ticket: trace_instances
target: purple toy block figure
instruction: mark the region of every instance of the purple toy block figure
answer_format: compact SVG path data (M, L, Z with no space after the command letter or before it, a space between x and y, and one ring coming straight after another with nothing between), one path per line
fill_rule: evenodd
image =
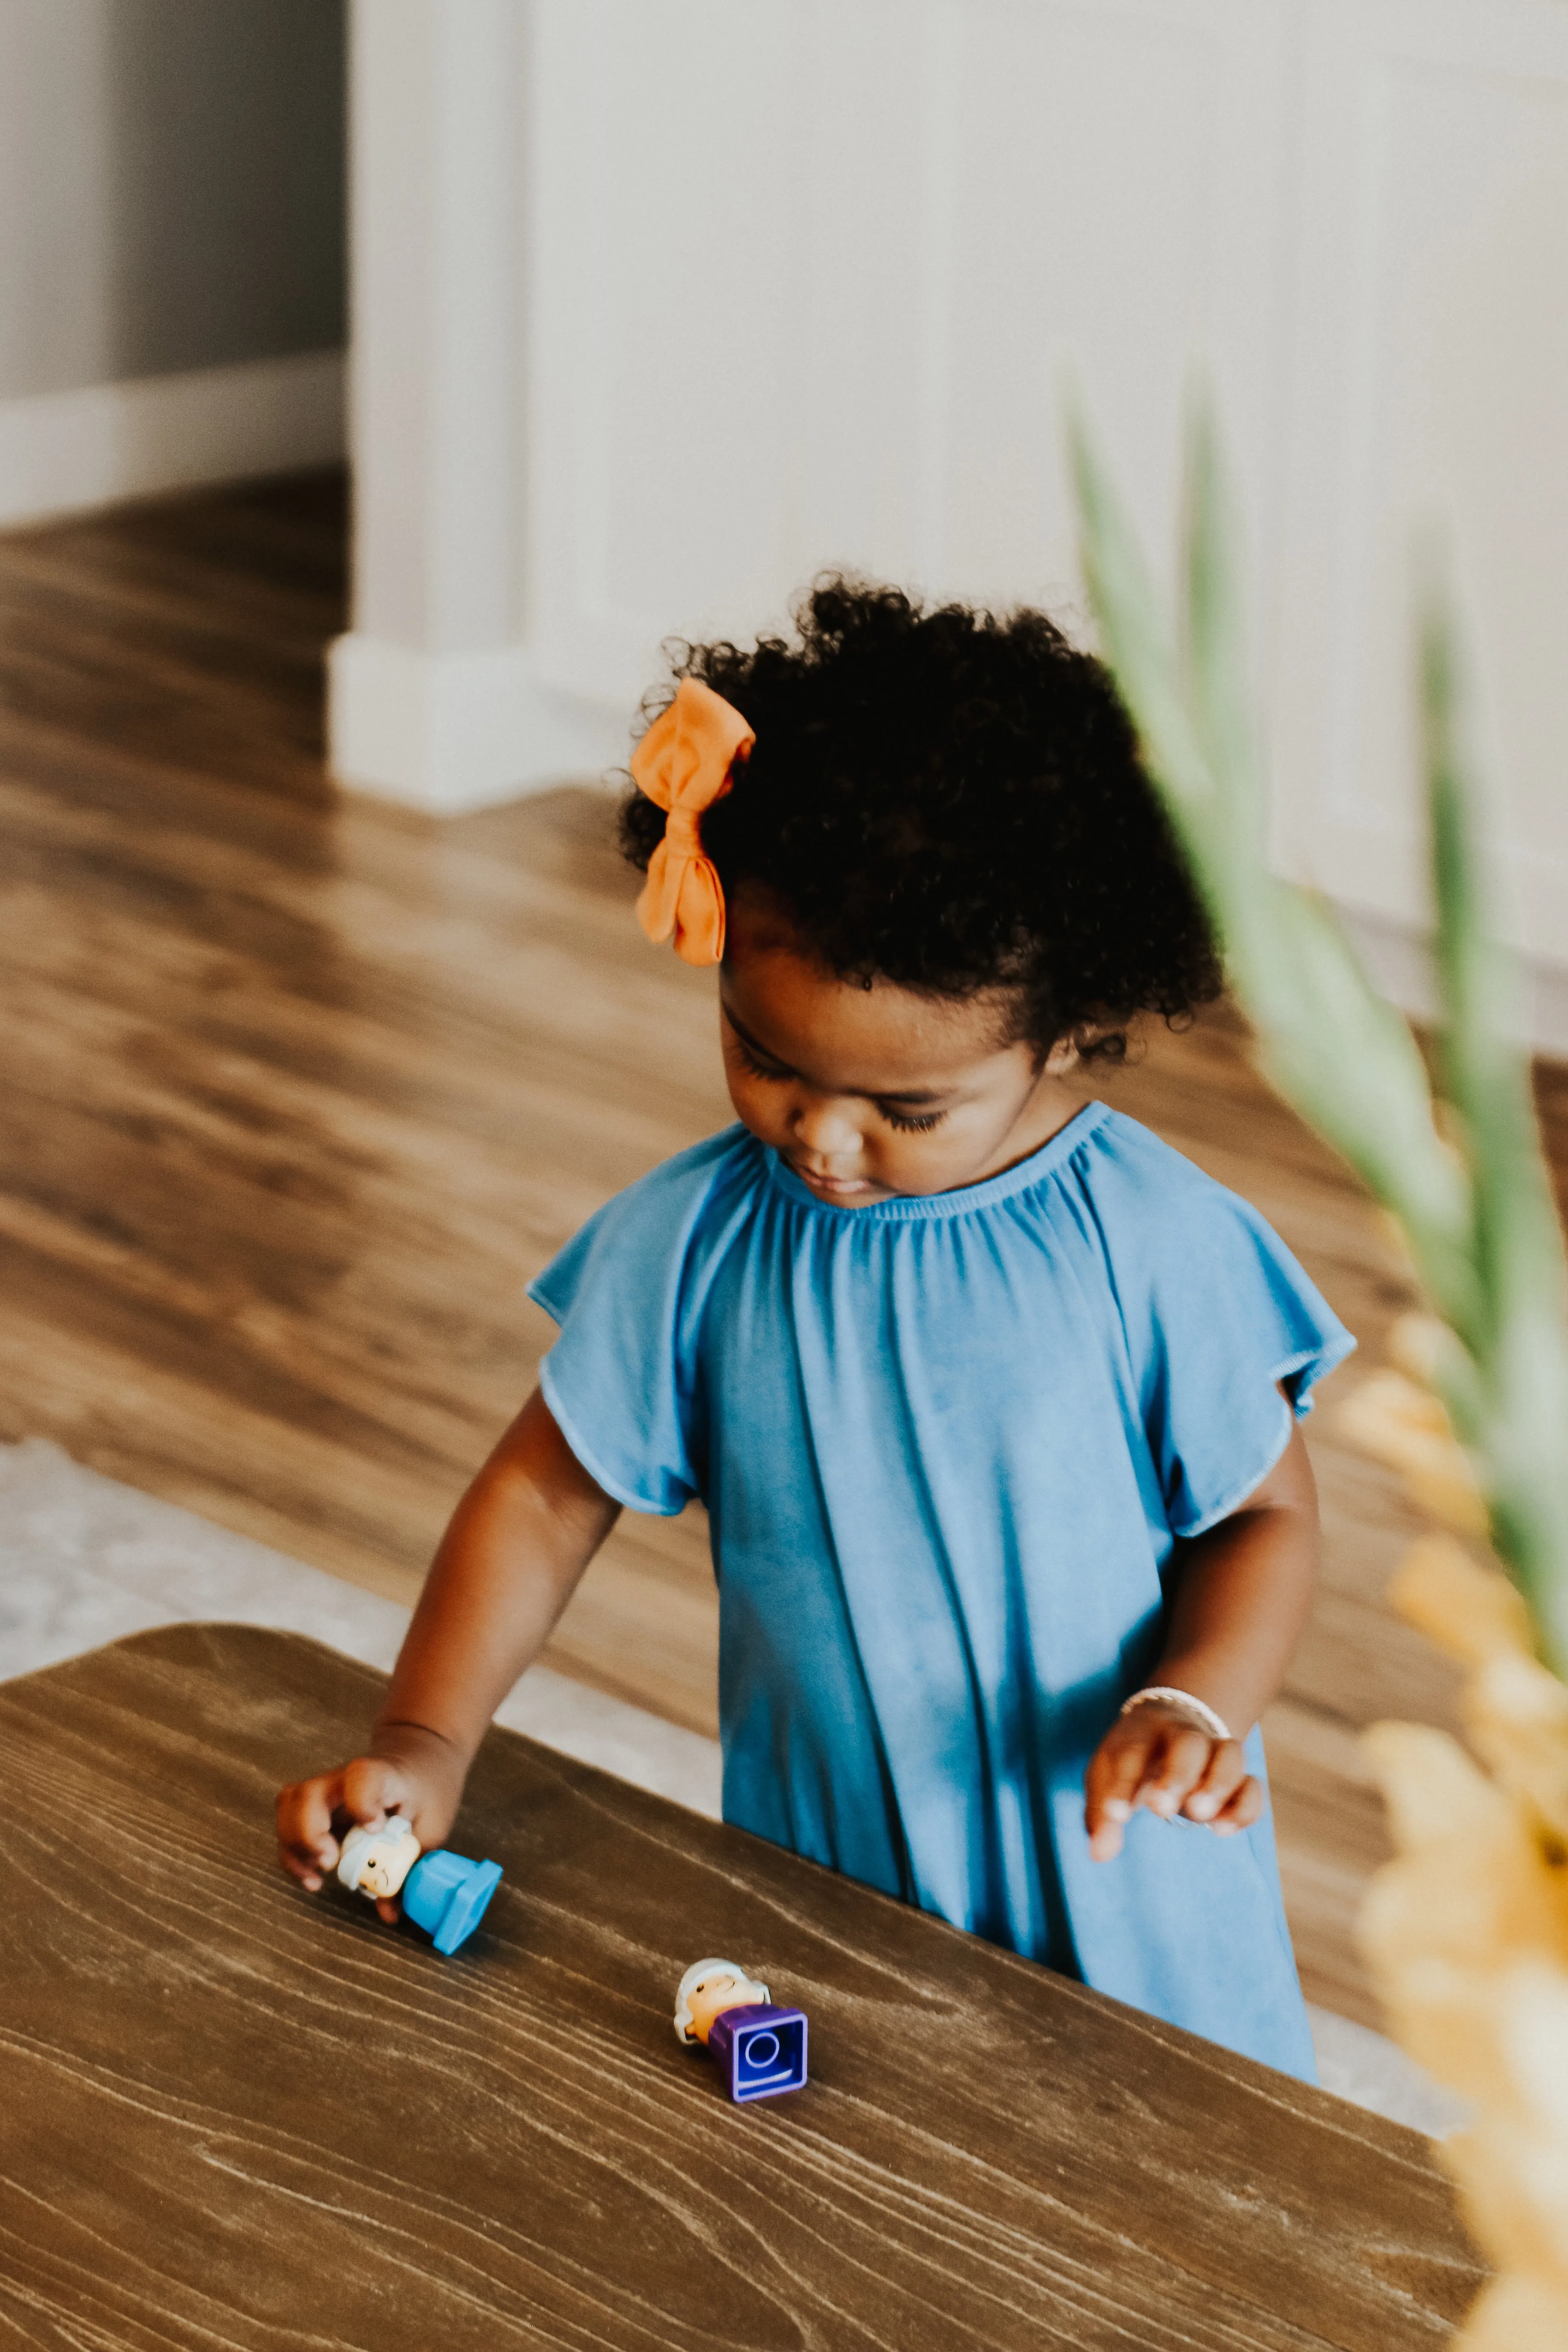
M801 2087L807 2080L807 2019L804 2011L773 2005L767 1986L751 1979L743 1969L723 1959L709 1958L694 1964L680 1979L674 2021L677 2038L684 2044L700 2041L721 2065L729 2096L737 2103L780 2095Z

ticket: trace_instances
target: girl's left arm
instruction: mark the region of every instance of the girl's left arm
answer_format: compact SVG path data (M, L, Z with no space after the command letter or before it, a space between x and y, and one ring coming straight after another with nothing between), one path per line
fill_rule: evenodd
M1108 1861L1121 1850L1124 1824L1140 1805L1166 1819L1181 1814L1226 1835L1256 1821L1263 1806L1260 1784L1247 1770L1241 1742L1277 1692L1306 1622L1318 1563L1318 1513L1314 1480L1301 1433L1297 1428L1275 1467L1235 1514L1181 1548L1175 1571L1166 1646L1150 1683L1186 1693L1217 1715L1237 1736L1219 1741L1175 1701L1150 1700L1117 1719L1100 1744L1086 1774L1086 1826L1094 1857Z

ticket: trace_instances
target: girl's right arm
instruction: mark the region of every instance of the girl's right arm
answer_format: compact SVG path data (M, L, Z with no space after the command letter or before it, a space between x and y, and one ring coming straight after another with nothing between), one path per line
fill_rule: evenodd
M283 1867L313 1892L338 1863L338 1833L353 1822L374 1827L392 1810L407 1816L422 1848L440 1846L456 1816L469 1764L497 1706L535 1657L620 1510L578 1463L537 1390L464 1496L441 1543L399 1655L388 1693L363 1755L283 1790L278 1804L278 1830ZM398 1916L395 1902L376 1906L388 1921Z

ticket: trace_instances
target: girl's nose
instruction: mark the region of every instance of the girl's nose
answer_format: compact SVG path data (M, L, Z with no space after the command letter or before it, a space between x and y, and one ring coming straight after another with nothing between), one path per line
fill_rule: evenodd
M806 1097L796 1108L791 1123L796 1141L806 1150L826 1160L859 1155L861 1138L859 1125L846 1101L829 1097Z

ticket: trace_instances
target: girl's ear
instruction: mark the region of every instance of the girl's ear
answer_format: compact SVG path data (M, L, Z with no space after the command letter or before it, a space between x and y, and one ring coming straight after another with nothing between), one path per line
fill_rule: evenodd
M1078 1066L1080 1056L1080 1042L1075 1034L1057 1039L1047 1056L1042 1066L1045 1074L1054 1077L1063 1077Z

